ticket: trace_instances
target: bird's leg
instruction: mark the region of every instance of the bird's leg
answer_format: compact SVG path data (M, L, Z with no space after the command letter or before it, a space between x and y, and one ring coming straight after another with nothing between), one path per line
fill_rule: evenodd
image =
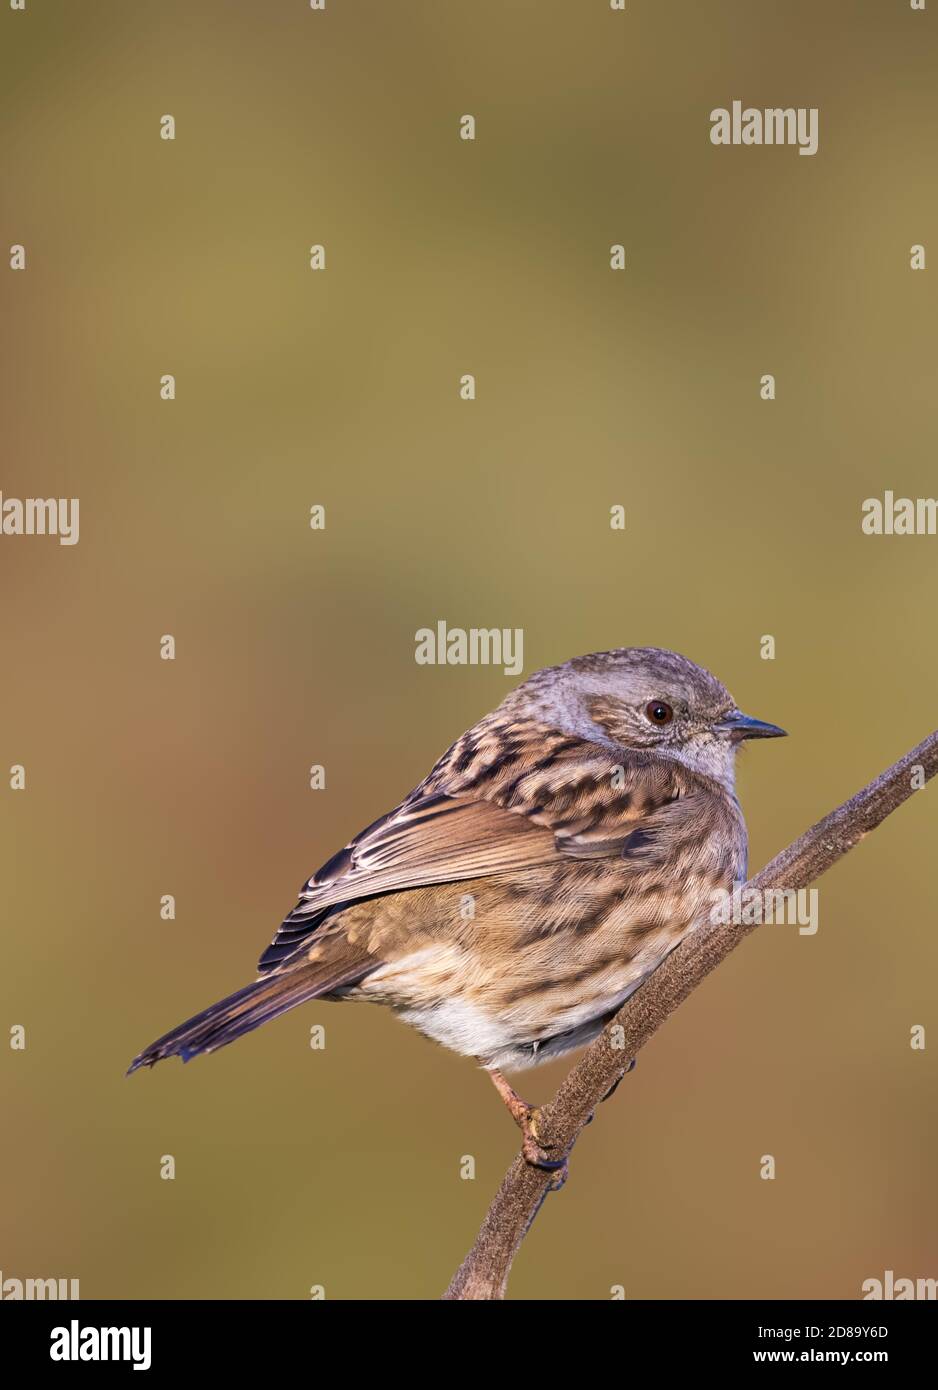
M552 1158L549 1152L541 1145L538 1134L539 1111L521 1098L498 1069L486 1068L492 1082L509 1112L523 1133L522 1155L531 1166L558 1173L566 1168L566 1157Z
M523 1132L529 1124L534 1109L519 1096L501 1072L494 1068L486 1069L492 1082L512 1117Z

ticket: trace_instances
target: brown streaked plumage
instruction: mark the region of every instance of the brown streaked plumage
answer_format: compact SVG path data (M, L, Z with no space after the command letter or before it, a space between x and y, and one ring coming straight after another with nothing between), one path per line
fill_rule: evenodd
M166 1057L211 1052L299 1003L317 997L383 1002L431 1038L484 1063L526 1135L525 1153L541 1162L532 1114L496 1069L526 1067L588 1042L712 904L715 893L746 877L746 830L734 789L735 751L742 738L780 735L782 730L741 715L725 688L708 672L674 652L641 647L594 654L536 673L455 743L400 806L362 832L310 879L259 962L260 978L156 1041L133 1061L131 1071Z

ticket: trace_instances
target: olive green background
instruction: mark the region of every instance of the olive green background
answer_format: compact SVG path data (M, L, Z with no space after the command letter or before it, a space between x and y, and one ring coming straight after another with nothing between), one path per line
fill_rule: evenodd
M243 982L305 876L417 783L441 751L515 683L494 668L417 667L413 634L423 625L523 627L525 671L616 644L673 646L716 671L745 710L788 727L791 739L749 749L739 774L755 867L928 733L935 721L937 537L864 537L859 507L871 495L935 496L935 268L910 270L912 243L937 258L935 13L894 3L724 3L582 0L343 3L57 3L29 0L25 14L2 9L2 489L6 496L80 496L81 543L0 536L3 659L0 730L3 962L0 984L0 1266L4 1277L79 1277L83 1297L303 1297L436 1298L464 1253L518 1140L484 1075L375 1008L312 1003L215 1056L123 1079L128 1060L156 1035ZM857 1297L866 1277L938 1275L934 1000L938 955L934 789L921 792L821 883L818 936L768 926L743 946L669 1022L577 1147L567 1189L548 1200L515 1265L514 1298L628 1298ZM819 152L711 146L709 112L732 103L819 107ZM567 1070L563 1060L518 1081L529 1100L547 1100ZM6 268L12 243L28 247L25 274ZM459 376L476 374L477 400L459 400ZM28 1030L22 1053L1 1041L17 1023ZM478 119L474 144L457 138L464 112ZM161 374L176 374L177 400L159 400ZM326 271L308 269L311 244L326 245ZM26 765L27 791L8 789L12 764ZM308 790L311 764L326 766L326 791ZM931 1029L924 1053L909 1048L914 1024ZM162 634L176 636L176 662L158 659ZM312 504L326 506L326 530L308 529ZM763 1154L776 1156L777 1180L759 1180ZM759 377L771 372L778 399L760 400ZM326 1026L326 1050L309 1049L311 1025ZM159 920L165 893L177 896L176 921ZM626 246L626 271L608 268L615 242ZM609 529L612 505L626 507L625 532ZM776 637L776 660L759 659L762 635ZM165 113L176 117L175 142L158 138Z

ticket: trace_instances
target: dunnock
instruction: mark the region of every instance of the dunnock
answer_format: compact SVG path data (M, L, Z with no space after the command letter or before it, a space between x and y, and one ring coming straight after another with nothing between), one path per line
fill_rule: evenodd
M317 997L381 1002L444 1046L481 1060L525 1135L524 1152L531 1162L549 1162L537 1144L533 1114L498 1070L526 1068L590 1041L711 905L715 893L746 877L747 835L734 787L735 753L742 739L780 736L785 731L742 714L723 685L708 672L675 652L634 647L589 655L537 672L456 742L401 805L362 832L309 879L259 963L260 978L158 1039L132 1062L131 1071L175 1054L185 1059L219 1048L298 1004Z

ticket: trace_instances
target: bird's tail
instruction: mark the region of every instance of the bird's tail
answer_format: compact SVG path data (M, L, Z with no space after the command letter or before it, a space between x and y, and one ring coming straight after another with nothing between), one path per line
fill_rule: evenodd
M209 1007L154 1042L136 1057L128 1069L128 1075L143 1066L150 1066L167 1057L180 1056L184 1062L195 1056L216 1050L301 1003L357 982L367 971L359 960L324 970L321 964L296 968L282 974L257 980Z

